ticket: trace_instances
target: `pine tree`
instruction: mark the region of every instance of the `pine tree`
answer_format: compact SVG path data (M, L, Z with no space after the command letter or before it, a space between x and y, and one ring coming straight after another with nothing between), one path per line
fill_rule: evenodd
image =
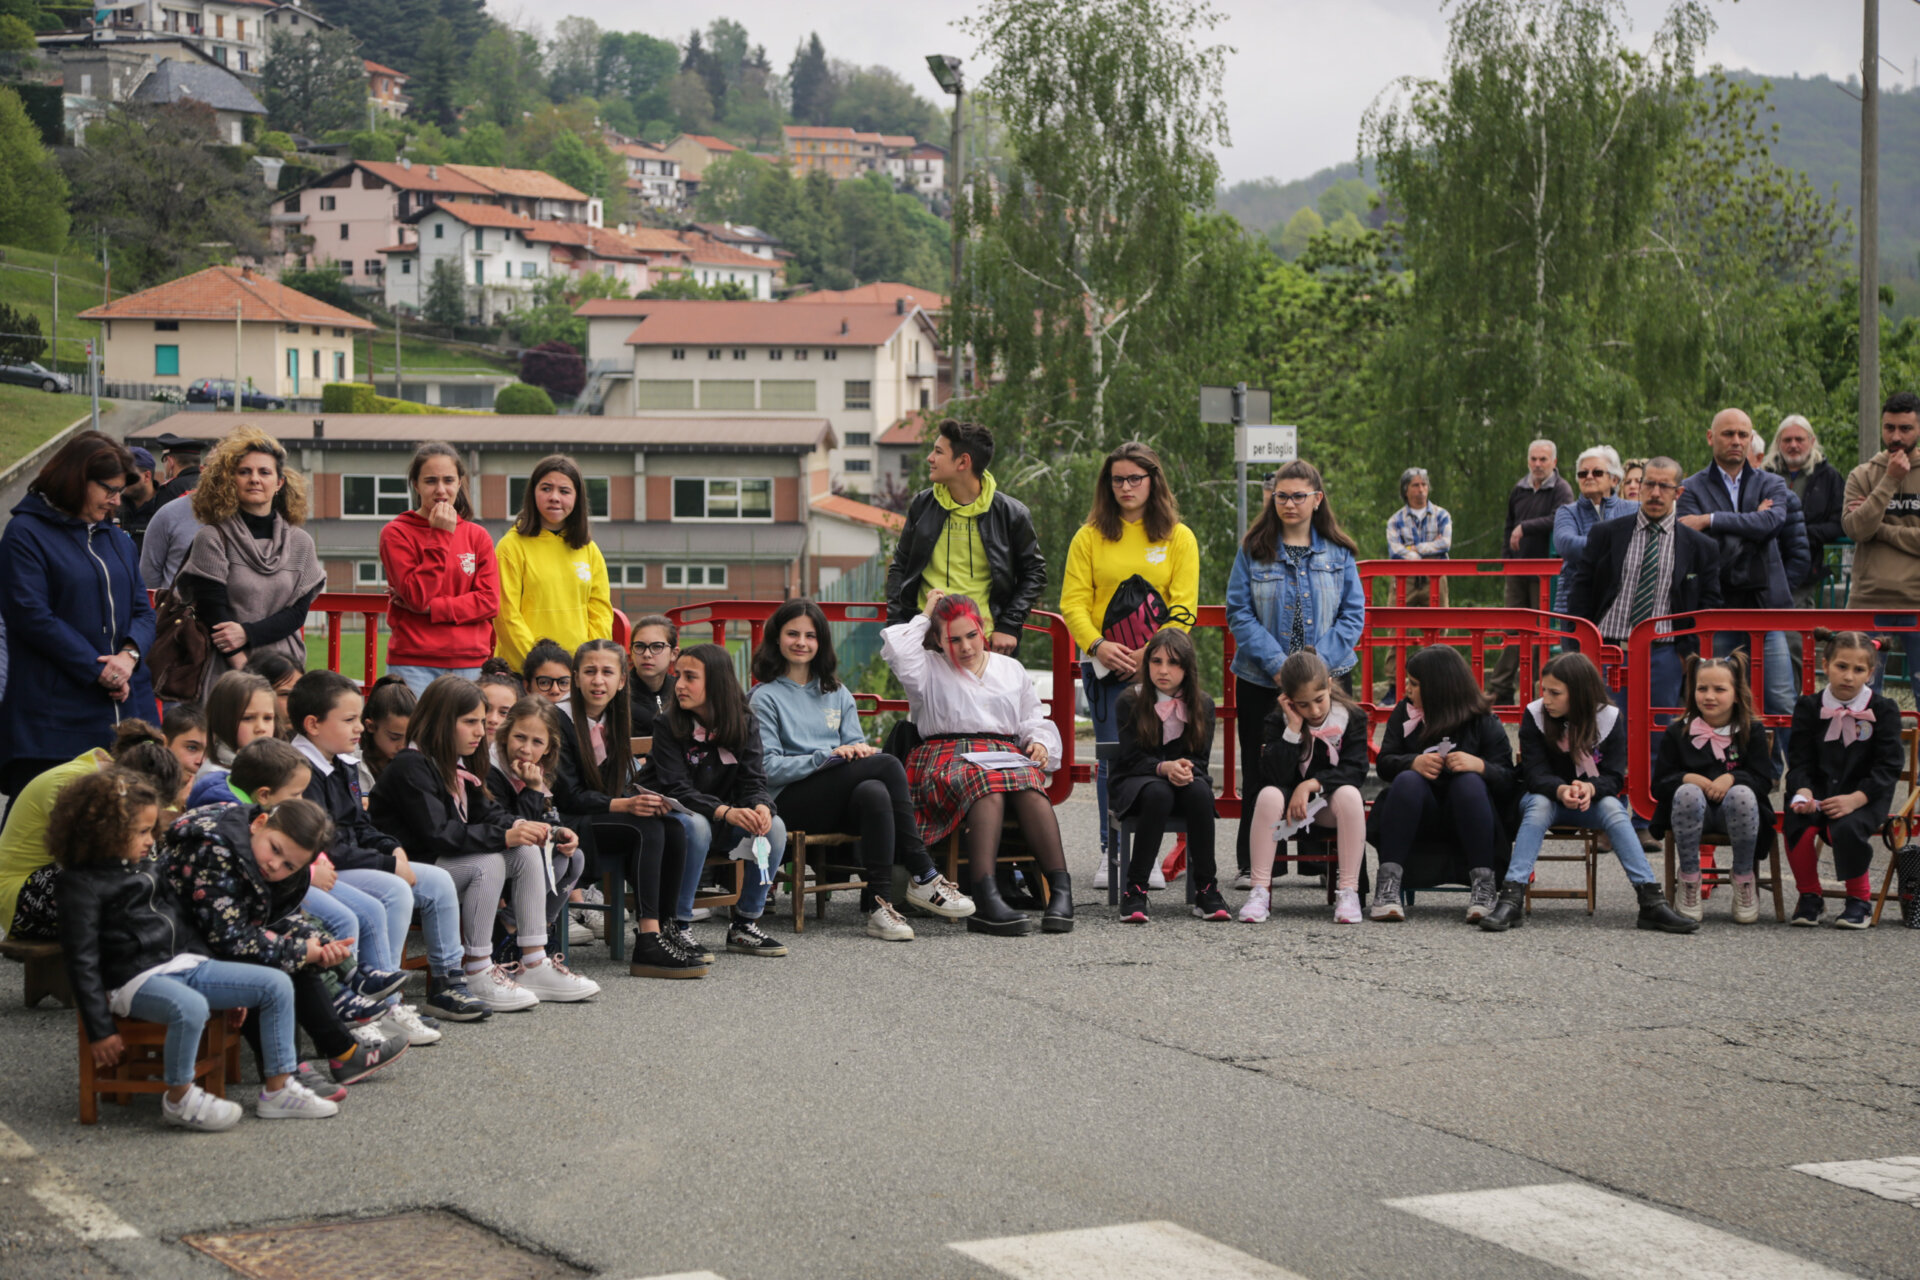
M838 92L820 37L815 31L806 44L797 48L788 73L791 95L791 113L797 122L810 125L826 125Z
M68 188L60 169L43 144L17 93L0 85L0 243L58 253L66 241L69 221L66 203Z
M431 122L443 129L451 130L458 122L459 88L465 66L465 56L452 23L445 17L432 23L419 47L408 86L412 102L410 114Z
M450 258L440 258L435 261L422 314L429 323L451 327L465 323L467 315L464 282L458 268Z

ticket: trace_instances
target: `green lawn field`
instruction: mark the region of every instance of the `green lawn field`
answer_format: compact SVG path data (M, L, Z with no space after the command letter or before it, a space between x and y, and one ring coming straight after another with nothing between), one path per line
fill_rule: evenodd
M0 467L9 466L71 423L89 412L90 406L88 398L67 394L50 394L36 389L9 385L0 385Z

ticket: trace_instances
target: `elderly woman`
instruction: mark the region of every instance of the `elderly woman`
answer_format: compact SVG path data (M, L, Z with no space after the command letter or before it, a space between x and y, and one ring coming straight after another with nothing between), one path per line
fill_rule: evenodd
M1616 496L1625 469L1617 452L1610 446L1600 445L1588 448L1580 454L1575 464L1575 475L1579 489L1578 500L1557 510L1554 521L1553 552L1562 559L1563 567L1555 582L1554 611L1565 614L1575 566L1583 553L1589 533L1596 523L1637 512L1639 503Z
M300 526L308 513L304 481L287 467L285 452L277 442L252 426L239 426L218 444L208 458L191 504L200 526L175 585L190 596L200 617L210 625L214 650L203 680L202 699L226 670L245 668L253 656L279 652L301 669L307 665L303 629L306 613L326 582L312 539Z
M110 524L124 490L135 478L133 458L123 446L101 433L89 431L74 436L41 468L0 537L0 619L4 619L7 684L0 711L0 789L15 797L33 777L90 749L110 745L121 720L155 715L153 694L143 656L155 636L155 622L130 536Z
M1409 467L1402 473L1399 484L1404 505L1390 517L1387 526L1388 555L1393 559L1449 559L1452 538L1451 514L1430 501L1431 484L1428 471L1420 467ZM1409 579L1405 603L1411 607L1443 607L1448 603L1446 578L1417 578Z

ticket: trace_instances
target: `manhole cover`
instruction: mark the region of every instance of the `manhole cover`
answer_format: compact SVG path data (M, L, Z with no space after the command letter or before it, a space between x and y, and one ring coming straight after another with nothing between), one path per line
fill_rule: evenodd
M318 1280L346 1276L361 1280L567 1280L587 1274L575 1267L521 1247L491 1231L449 1212L427 1211L371 1219L322 1221L250 1231L188 1235L183 1241L245 1276L263 1280Z

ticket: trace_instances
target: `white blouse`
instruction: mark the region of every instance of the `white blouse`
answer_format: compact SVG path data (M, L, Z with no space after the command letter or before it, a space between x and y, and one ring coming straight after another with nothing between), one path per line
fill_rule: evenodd
M991 652L980 675L962 671L943 653L923 648L931 622L923 613L908 622L882 630L883 655L906 691L912 721L923 736L966 734L1014 737L1023 748L1039 741L1048 751L1047 771L1059 769L1063 746L1056 725L1048 718L1027 671L1015 658Z

